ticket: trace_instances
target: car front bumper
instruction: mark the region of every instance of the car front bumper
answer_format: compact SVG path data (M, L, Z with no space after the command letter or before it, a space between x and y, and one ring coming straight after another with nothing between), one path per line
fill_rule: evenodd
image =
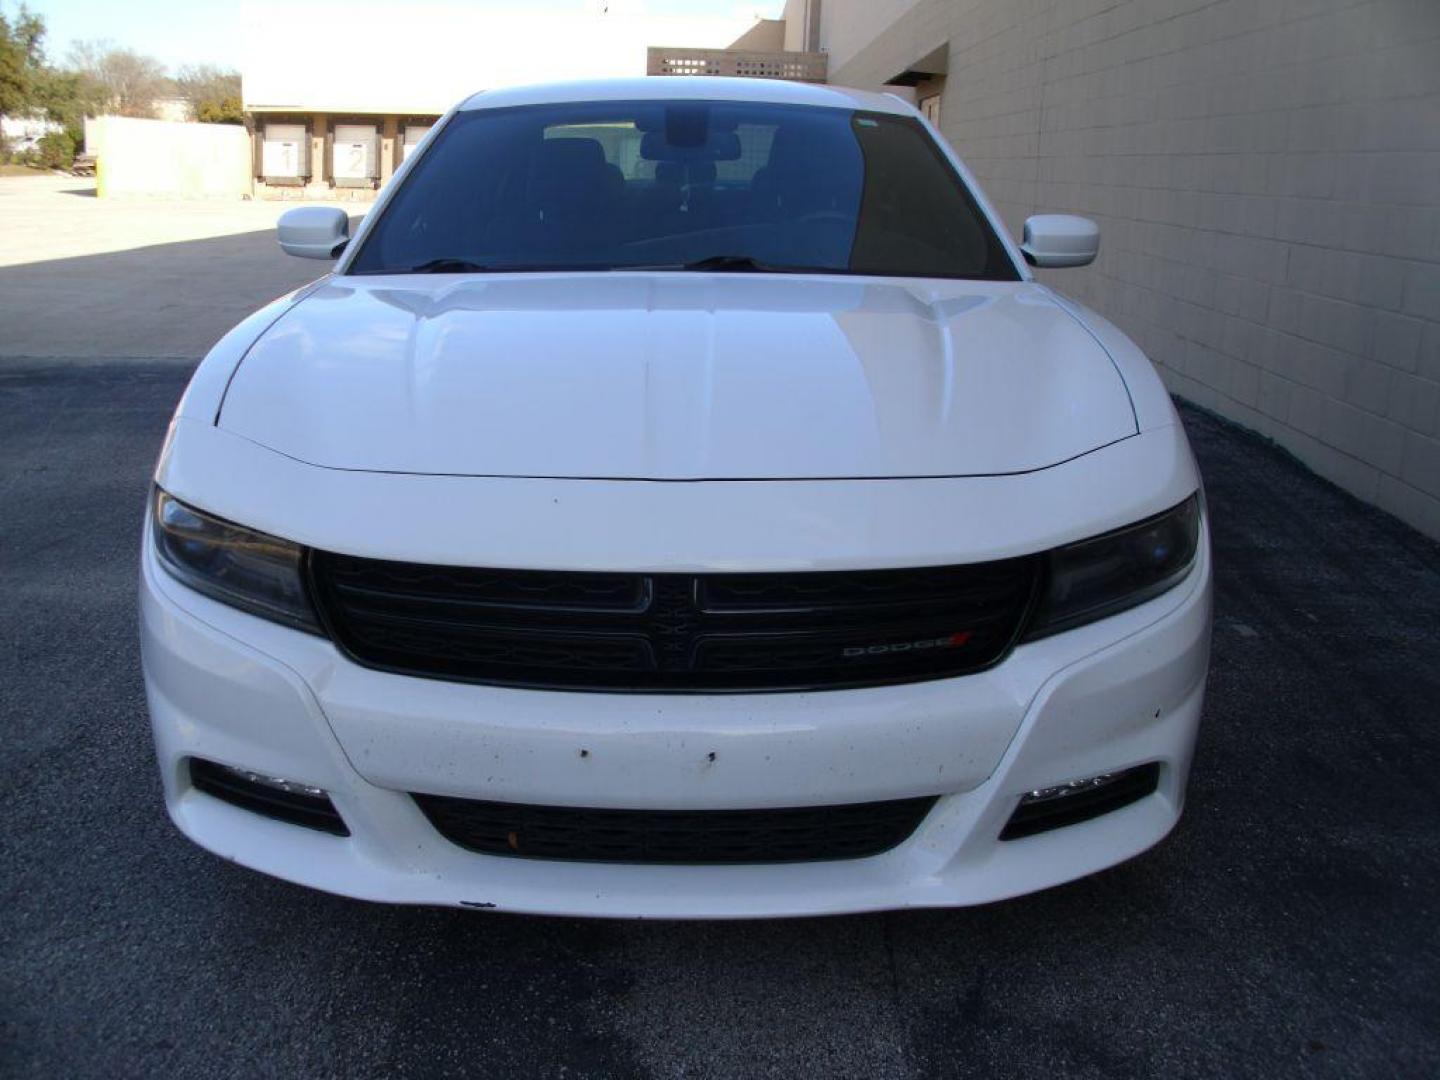
M1163 838L1179 818L1201 709L1208 662L1211 596L1208 540L1186 580L1160 598L1098 623L1021 646L996 668L967 677L861 690L707 696L562 693L455 684L375 672L346 660L329 642L223 606L184 588L158 567L147 539L142 563L140 612L147 695L169 813L185 835L225 858L290 881L362 899L566 915L709 918L785 916L984 903L1059 884L1129 859ZM639 865L550 861L473 853L442 838L420 811L410 792L562 806L693 809L810 806L938 794L936 805L907 840L878 856L842 861L726 866ZM1026 791L1152 762L1162 766L1156 793L1098 818L1019 840L1000 841L999 833ZM189 779L192 756L326 789L351 834L335 836L264 817L195 789Z

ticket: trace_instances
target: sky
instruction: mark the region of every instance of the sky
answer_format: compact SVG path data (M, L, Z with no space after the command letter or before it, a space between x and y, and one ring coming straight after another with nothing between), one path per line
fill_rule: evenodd
M185 64L206 63L239 68L243 58L244 0L26 0L26 6L44 16L47 26L46 51L52 62L63 61L74 40L105 39L155 57L172 69ZM784 0L497 0L427 0L427 9L450 8L472 12L478 9L584 11L607 5L613 10L657 15L726 16L738 14L774 18L780 15ZM353 29L370 16L381 18L404 11L404 0L359 0L348 6L347 28ZM12 17L20 6L17 0L0 0L0 11ZM291 0L296 8L308 7L306 0Z

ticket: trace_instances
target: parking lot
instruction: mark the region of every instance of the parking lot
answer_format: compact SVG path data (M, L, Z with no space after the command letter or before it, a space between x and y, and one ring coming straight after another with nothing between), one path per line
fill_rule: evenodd
M81 181L0 178L0 334L0 715L6 750L0 761L0 1076L233 1076L758 1077L1435 1075L1440 1054L1440 547L1313 476L1280 451L1195 409L1184 414L1208 484L1218 588L1211 686L1186 816L1170 839L1133 863L1062 888L986 908L758 923L599 922L376 906L306 891L228 864L183 840L166 819L151 752L135 636L136 550L147 483L171 411L204 347L247 311L311 277L320 264L284 258L273 245L274 204L101 203Z
M286 257L274 243L273 227L285 203L96 199L94 181L60 176L0 177L0 355L15 357L197 359L225 330L261 304L313 278L325 268L319 263Z

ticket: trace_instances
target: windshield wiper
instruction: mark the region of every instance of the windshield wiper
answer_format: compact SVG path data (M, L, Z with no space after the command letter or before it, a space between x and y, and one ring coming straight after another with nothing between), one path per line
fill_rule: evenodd
M617 264L615 270L661 271L796 273L823 272L800 267L783 266L764 262L747 255L720 254L682 263L652 264Z
M610 265L582 263L555 263L551 264L533 263L485 263L459 257L440 257L409 267L362 270L357 273L368 274L529 273L589 271L602 271L613 269Z
M484 263L460 257L438 257L407 268L364 271L360 273L437 274L460 273L509 273L520 272L624 270L657 271L798 273L832 273L840 271L822 267L798 267L770 264L746 255L720 254L682 263L658 264L502 264Z
M681 264L684 270L706 272L781 272L788 269L766 263L747 255L719 254Z
M444 257L433 259L397 272L404 273L466 273L490 271L493 267L467 259L455 257Z

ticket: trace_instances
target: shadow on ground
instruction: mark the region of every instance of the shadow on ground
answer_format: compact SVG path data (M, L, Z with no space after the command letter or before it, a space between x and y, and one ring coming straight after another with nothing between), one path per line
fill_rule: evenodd
M0 266L0 357L89 358L199 358L229 329L261 305L328 272L330 263L287 256L279 248L272 228L211 238L158 244L110 252ZM359 217L351 219L352 232L359 225Z
M5 657L4 756L0 761L0 1072L7 1076L403 1075L745 1077L1431 1075L1440 1056L1437 930L1437 831L1440 557L1435 544L1318 480L1285 455L1194 410L1185 417L1207 478L1218 579L1214 672L1188 810L1176 833L1148 855L1110 872L1040 895L979 909L764 923L609 923L372 906L305 891L233 866L184 842L164 817L147 728L134 638L135 551L149 468L187 371L180 365L0 363L0 649Z

